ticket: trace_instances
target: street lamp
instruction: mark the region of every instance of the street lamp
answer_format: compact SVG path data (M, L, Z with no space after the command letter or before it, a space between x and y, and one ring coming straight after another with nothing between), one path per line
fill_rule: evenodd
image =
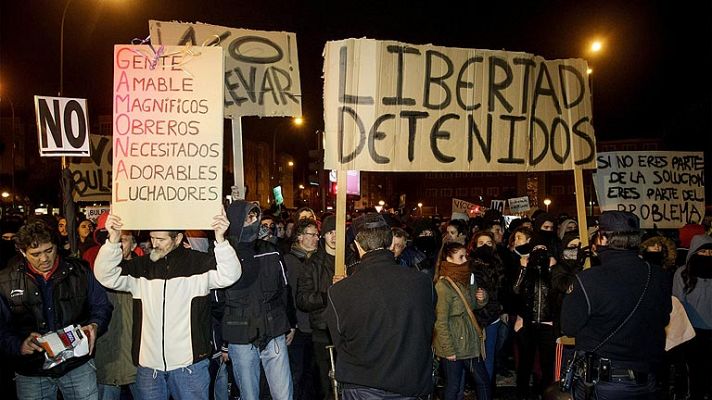
M543 200L543 202L546 207L546 211L548 214L549 208L549 207L552 202L550 199L547 198Z
M61 97L63 92L63 70L64 48L64 28L66 16L69 7L73 0L67 0L63 12L61 21L60 38L60 84L58 96Z
M417 205L419 209L419 215L421 216L423 215L422 212L423 203L419 202L418 204L417 202Z

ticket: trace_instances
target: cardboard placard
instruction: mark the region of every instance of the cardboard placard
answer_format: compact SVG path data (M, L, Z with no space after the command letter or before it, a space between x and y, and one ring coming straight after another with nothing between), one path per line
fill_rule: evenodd
M214 216L220 213L222 205L223 120L222 88L223 64L222 49L217 47L194 48L189 51L184 47L168 46L155 53L149 46L116 45L114 53L114 96L112 212L120 216L125 229L159 229L163 230L210 229Z
M511 213L522 213L530 210L529 196L521 196L523 197L512 198L508 199L509 208Z
M150 20L149 27L152 45L187 45L198 46L217 43L224 51L225 68L224 75L224 104L226 117L255 116L301 116L301 92L296 34L291 32L273 32L231 28L200 23L185 23Z
M75 184L73 195L74 201L111 201L112 145L112 138L107 136L90 135L90 157L73 160L69 164Z
M89 142L89 125L86 99L42 96L34 96L40 157L59 157L63 156L86 157L90 155Z
M547 60L527 53L454 48L365 39L349 39L327 43L324 51L325 167L333 169L371 171L463 171L528 172L595 168L595 138L592 124L591 95L586 75L587 65L583 59Z
M597 157L598 171L592 175L601 211L614 210L630 211L640 218L641 228L677 229L688 223L701 223L705 212L704 165L704 154L700 152L673 152L661 151L627 152L600 152Z

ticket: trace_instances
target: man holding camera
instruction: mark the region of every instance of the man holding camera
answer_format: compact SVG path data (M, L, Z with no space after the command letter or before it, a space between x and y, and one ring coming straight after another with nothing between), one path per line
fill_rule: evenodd
M663 271L659 267L651 266L639 257L640 231L638 218L633 213L618 211L605 211L599 218L599 244L597 251L602 265L584 271L576 276L571 293L564 298L561 319L563 333L576 338L576 358L582 360L580 370L585 371L583 377L574 382L574 398L621 399L655 399L655 377L653 373L663 357L665 344L665 330L672 307L670 295L665 290Z

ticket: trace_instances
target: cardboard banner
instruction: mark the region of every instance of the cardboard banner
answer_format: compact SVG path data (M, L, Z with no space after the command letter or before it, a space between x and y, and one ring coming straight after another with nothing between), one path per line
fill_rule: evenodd
M597 157L598 169L593 178L599 204L602 211L613 210L631 211L640 218L641 228L648 229L656 227L662 229L677 229L688 223L701 223L705 213L704 164L704 154L700 152L681 152L647 151L645 152L613 152L599 153Z
M468 211L475 208L479 208L479 205L465 201L460 199L452 198L452 213L458 212L461 213L468 213Z
M222 50L218 47L193 48L188 52L185 47L169 46L155 54L149 46L116 45L114 53L114 91L112 212L120 216L126 229L155 229L170 230L193 229L210 229L214 216L220 213L222 205L223 119L222 92L223 63Z
M548 61L528 53L453 48L366 39L349 39L327 43L324 51L325 157L325 168L370 171L464 171L528 172L595 168L595 141L591 109L591 95L587 81L586 60L574 59Z
M86 157L90 155L89 142L89 125L86 99L38 96L34 96L40 157L59 157L63 156Z
M85 216L94 223L96 224L98 219L103 213L110 212L110 206L86 206L85 209Z
M238 29L199 23L184 23L149 20L151 42L154 46L165 45L187 45L198 46L212 44L218 44L224 51L225 66L224 77L224 104L226 117L255 116L301 116L301 92L296 34L289 32L275 32Z
M509 208L511 213L522 213L530 210L529 196L524 196L522 197L512 198L508 199Z
M491 204L490 208L499 211L500 213L504 213L504 209L505 201L503 200L491 200Z
M112 138L106 136L90 135L90 157L86 158L82 158L72 159L68 166L71 171L75 185L73 193L73 198L75 202L80 201L111 201L111 187L112 183L111 179L112 163Z

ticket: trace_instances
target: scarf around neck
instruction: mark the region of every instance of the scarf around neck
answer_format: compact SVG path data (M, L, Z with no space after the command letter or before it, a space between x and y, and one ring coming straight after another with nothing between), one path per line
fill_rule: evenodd
M439 275L449 277L455 281L465 286L470 286L470 277L471 273L469 263L467 262L460 264L455 264L447 261L441 262L440 268Z

